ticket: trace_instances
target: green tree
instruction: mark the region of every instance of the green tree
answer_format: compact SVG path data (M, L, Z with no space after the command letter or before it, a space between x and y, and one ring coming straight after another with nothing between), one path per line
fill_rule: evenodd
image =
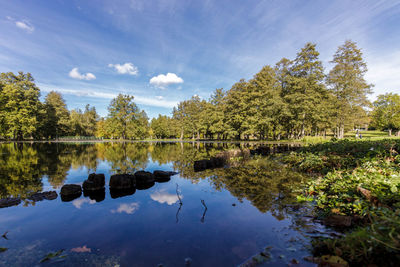
M0 118L3 122L2 127L2 132L5 132L6 136L10 137L14 139L21 140L27 136L32 137L35 133L39 124L38 117L41 104L39 100L40 92L39 88L35 85L34 80L31 74L20 72L16 75L13 73L0 73L1 95L1 113Z
M332 115L335 121L335 133L338 138L343 138L345 130L354 126L353 124L362 109L370 104L367 98L368 94L372 93L372 85L367 83L364 78L364 76L367 71L367 66L363 59L361 50L357 47L356 43L348 40L338 48L331 62L335 64L331 71L329 73L327 81L330 87L330 89L335 98L334 104L336 112Z
M81 118L82 119L81 124L84 132L86 136L94 136L96 132L96 125L99 118L99 115L98 115L94 106L92 108L88 103L85 107L85 110Z
M221 87L220 89L216 89L211 96L210 100L210 104L211 104L206 111L205 117L206 116L207 116L211 122L210 129L211 133L213 134L217 134L217 139L219 139L225 135L227 127L226 125L225 118L224 110L225 108L225 98L226 94Z
M304 137L308 129L310 133L312 126L316 124L320 110L322 99L328 94L324 84L324 76L322 63L319 59L319 53L316 49L316 45L312 43L307 43L296 56L290 68L291 77L289 78L287 90L284 94L284 98L287 104L291 114L292 120L294 120L293 126L297 136L300 137Z
M119 94L117 97L112 100L108 108L109 112L107 122L107 126L109 130L112 137L119 137L123 139L132 138L139 137L137 138L142 138L147 135L146 132L148 133L148 120L147 115L143 112L141 112L137 106L133 101L134 97L132 96Z
M65 102L60 93L52 91L46 96L44 105L46 112L46 116L44 125L45 137L49 137L54 138L60 136L66 135L69 131L69 127L70 117L69 112L67 109Z
M398 94L388 93L383 95L379 95L376 101L374 101L373 106L374 108L372 112L372 125L379 129L383 130L387 130L390 137L393 129L394 130L400 131L400 97Z

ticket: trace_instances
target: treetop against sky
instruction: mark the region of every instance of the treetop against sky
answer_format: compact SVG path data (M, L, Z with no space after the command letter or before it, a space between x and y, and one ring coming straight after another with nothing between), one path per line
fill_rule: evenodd
M362 50L369 70L366 75L367 82L375 85L373 99L378 95L388 92L400 93L400 49L400 3L395 1L251 1L244 3L238 0L190 1L179 0L161 1L150 0L112 1L44 1L0 0L0 72L13 72L22 71L31 72L42 92L42 98L53 89L63 94L69 109L84 108L87 103L95 106L100 115L105 116L111 99L120 93L134 95L136 104L151 117L156 117L158 113L169 114L177 103L194 95L207 99L216 88L228 89L241 78L249 79L265 65L273 65L283 57L293 59L306 42L315 42L327 74L332 67L331 60L336 49L348 39L355 41Z

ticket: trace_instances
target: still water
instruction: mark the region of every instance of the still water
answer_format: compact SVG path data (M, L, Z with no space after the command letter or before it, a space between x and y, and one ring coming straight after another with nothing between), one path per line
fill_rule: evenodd
M21 204L0 209L0 235L6 233L0 240L0 247L8 250L0 253L0 266L210 266L287 266L294 258L304 266L311 265L301 259L309 254L309 237L304 234L309 226L301 219L306 209L295 202L295 191L306 177L286 169L281 165L259 157L236 157L225 167L195 172L193 166L195 160L207 159L224 150L244 149L244 145L191 143L93 143L89 144L57 143L18 143L0 144L0 198L21 198ZM133 173L139 170L153 171L160 170L179 172L167 182L155 184L146 190L137 190L130 195L119 197L110 195L108 184L111 175L117 173ZM101 196L83 196L68 202L63 202L60 196L53 200L31 201L28 197L36 192L57 191L58 195L63 184L81 184L92 172L104 174L106 179L105 193ZM270 260L257 262L251 259L262 251ZM57 255L40 264L49 253ZM182 201L181 206L178 193Z

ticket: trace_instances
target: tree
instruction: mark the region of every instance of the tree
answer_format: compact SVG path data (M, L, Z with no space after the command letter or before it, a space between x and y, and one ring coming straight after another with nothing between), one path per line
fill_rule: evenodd
M320 108L322 100L327 93L324 83L324 76L322 63L319 59L319 53L316 49L316 45L312 43L307 43L296 56L290 68L290 72L291 76L288 82L287 92L284 93L284 98L288 105L292 118L294 121L293 125L298 137L304 137L306 130L311 131L313 125L315 125L318 117L317 116L320 112Z
M96 132L96 125L99 118L99 115L98 115L94 106L92 108L88 103L85 107L85 110L81 118L82 119L81 124L83 129L84 135L89 136L94 136Z
M329 73L327 81L335 98L334 104L336 112L334 114L335 124L336 128L335 130L337 138L343 138L345 130L353 126L352 124L357 117L361 109L370 105L367 96L368 94L372 93L372 85L367 83L364 78L365 73L367 72L367 66L363 59L361 50L357 47L356 43L348 40L343 45L339 47L334 56L332 61L335 65Z
M1 111L0 119L3 121L2 126L2 131L5 135L14 139L21 140L26 136L33 136L37 129L39 121L38 120L40 105L41 104L39 100L40 92L39 88L35 85L34 80L31 74L20 72L16 75L13 73L0 73L1 95Z
M229 126L228 131L228 135L235 138L240 139L241 135L245 129L244 122L246 119L246 109L250 103L245 103L245 98L246 87L248 86L247 82L243 79L233 85L231 89L227 92L226 99L226 103L224 112L226 117L227 123Z
M393 129L394 130L400 131L400 96L397 94L388 93L384 95L379 95L377 99L373 104L374 108L372 112L372 124L377 128L382 130L387 129L390 137Z
M210 101L209 101L211 105L209 105L205 115L210 121L210 129L209 129L212 134L217 134L217 139L219 139L223 136L225 135L227 126L226 127L224 110L225 108L225 98L226 94L221 87L220 89L216 89L211 96Z
M70 115L67 109L65 102L60 93L52 91L45 97L45 105L44 103L46 114L45 121L44 126L45 124L44 132L46 137L50 137L52 138L65 135L69 132L69 125Z
M133 101L134 97L132 96L119 94L117 97L112 100L108 108L109 112L107 120L107 126L109 129L111 137L119 137L123 139L139 137L139 138L143 138L147 136L148 130L148 120L147 116L144 112L141 112L137 106Z

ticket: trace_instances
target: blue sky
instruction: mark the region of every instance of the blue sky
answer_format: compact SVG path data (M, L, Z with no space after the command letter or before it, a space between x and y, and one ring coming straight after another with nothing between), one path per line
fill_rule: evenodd
M217 88L229 89L240 78L249 79L265 65L273 65L283 57L293 59L306 42L315 42L326 70L331 68L330 61L338 46L348 39L355 41L362 50L369 69L366 79L375 85L373 99L378 94L389 92L400 92L400 1L332 1L318 0L308 1L204 0L125 0L103 1L99 0L81 1L0 0L0 72L21 71L32 73L44 96L51 90L61 92L69 108L83 108L88 103L95 106L101 116L107 115L107 106L113 97L120 93L135 95L135 102L152 118L160 113L169 115L174 105L196 94L205 99Z

